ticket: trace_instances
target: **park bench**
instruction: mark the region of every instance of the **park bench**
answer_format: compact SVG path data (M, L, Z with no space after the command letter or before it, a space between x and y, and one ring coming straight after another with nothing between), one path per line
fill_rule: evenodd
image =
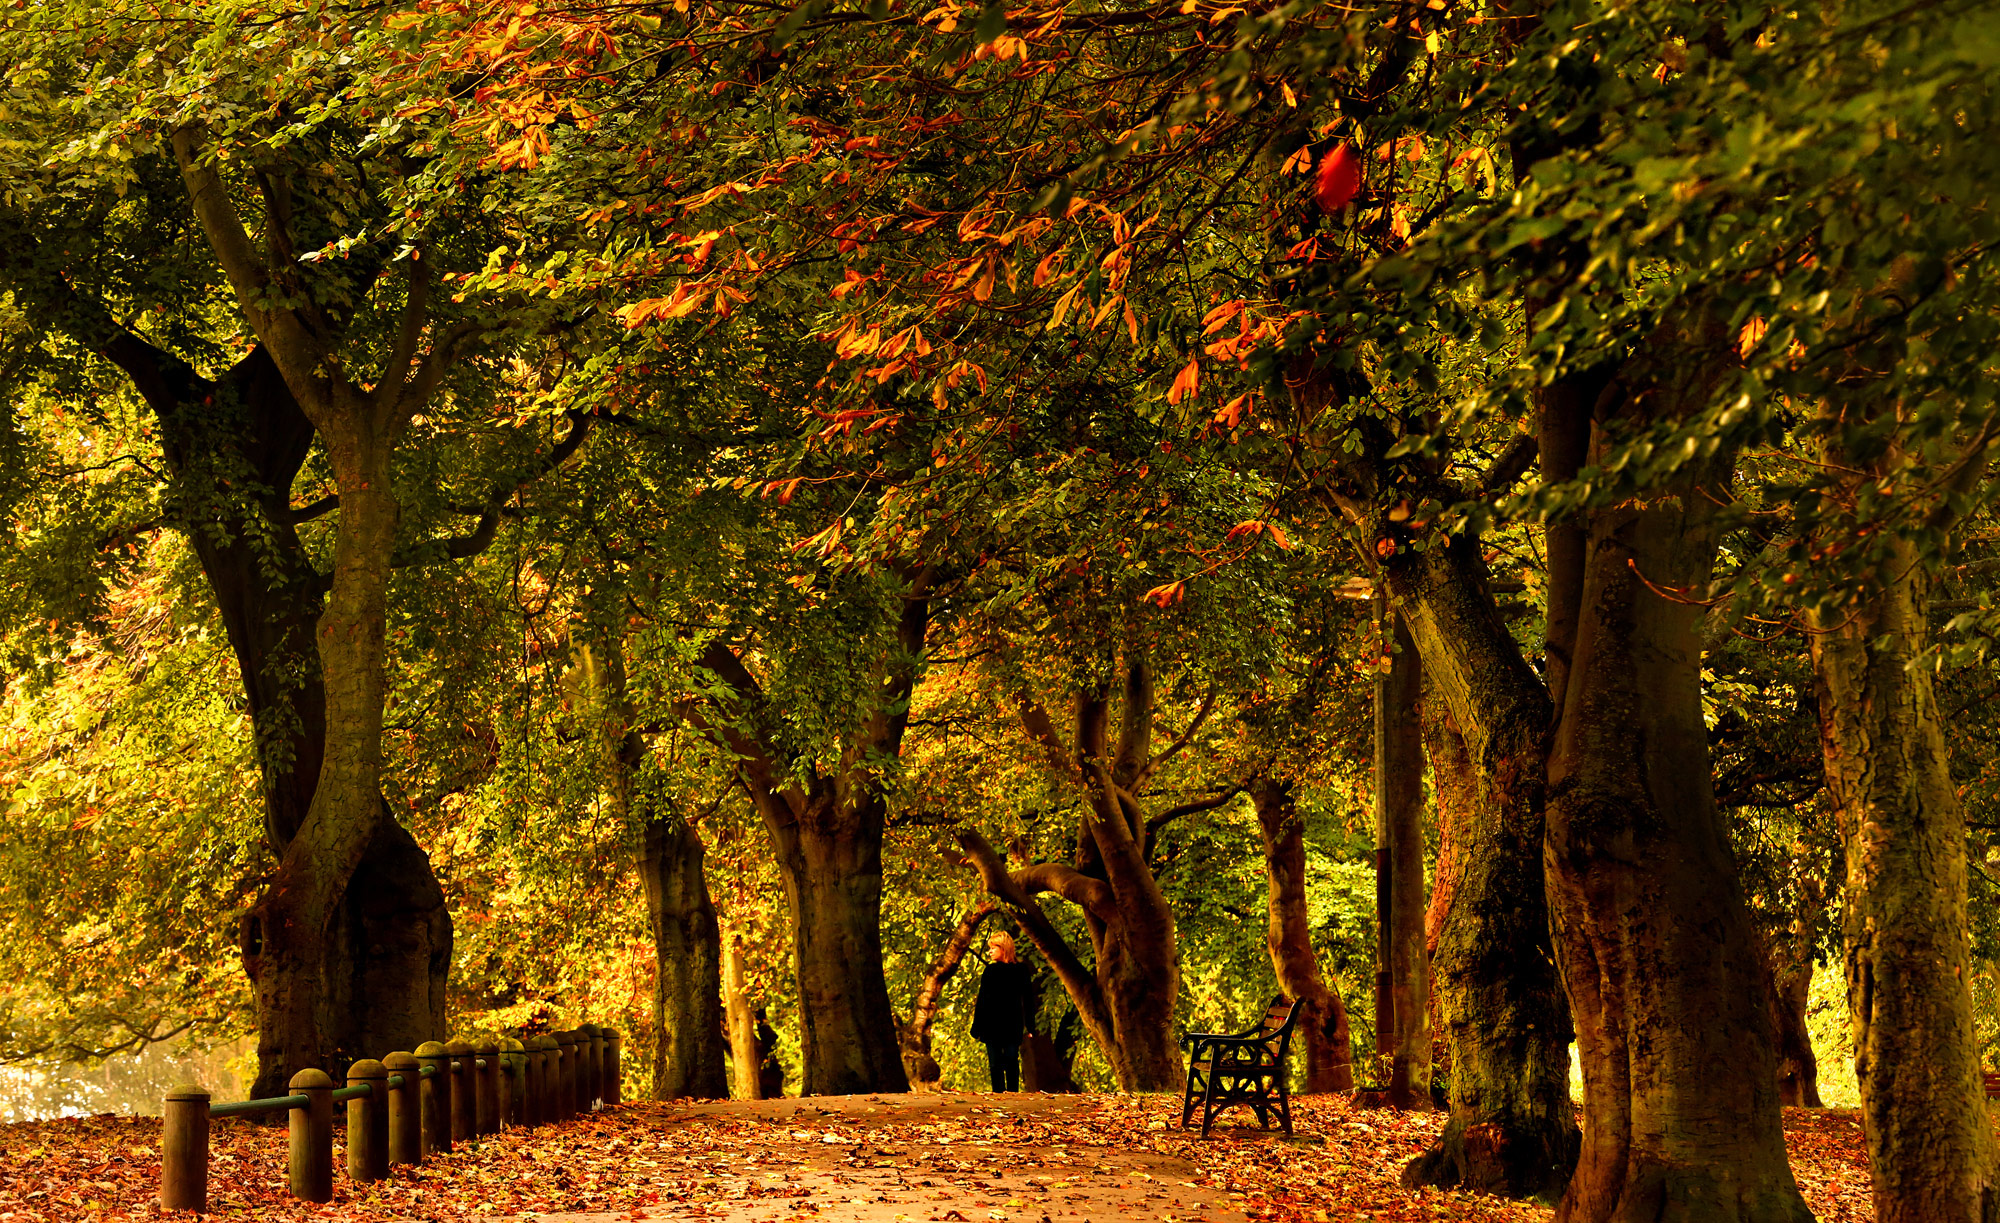
M1201 1133L1207 1137L1215 1117L1233 1105L1247 1105L1256 1113L1261 1128L1269 1128L1271 1115L1276 1114L1286 1135L1293 1133L1285 1068L1300 1003L1276 996L1257 1025L1236 1033L1193 1033L1186 1038L1190 1050L1181 1126L1188 1129L1198 1103L1202 1114Z

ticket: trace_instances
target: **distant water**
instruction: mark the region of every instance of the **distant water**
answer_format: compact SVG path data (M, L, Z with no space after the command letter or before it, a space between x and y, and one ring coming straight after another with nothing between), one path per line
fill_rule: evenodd
M217 1103L244 1098L254 1069L254 1040L247 1038L201 1049L181 1038L148 1046L142 1052L115 1056L98 1063L21 1062L0 1064L0 1123L109 1113L159 1116L165 1092L191 1078L209 1090Z

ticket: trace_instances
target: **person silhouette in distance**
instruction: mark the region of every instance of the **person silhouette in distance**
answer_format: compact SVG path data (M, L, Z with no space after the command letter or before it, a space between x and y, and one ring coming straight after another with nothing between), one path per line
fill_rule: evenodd
M987 1048L991 1089L995 1092L1019 1092L1021 1040L1028 1027L1027 1009L1033 983L1029 967L1019 961L1015 942L1008 933L996 931L988 939L988 965L982 973L975 1004L971 1035Z

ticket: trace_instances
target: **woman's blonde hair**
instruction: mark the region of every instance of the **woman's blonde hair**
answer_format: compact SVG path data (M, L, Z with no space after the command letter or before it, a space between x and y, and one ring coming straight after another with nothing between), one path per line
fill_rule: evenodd
M1003 962L1014 962L1017 957L1017 947L1012 937L1004 931L995 931L990 934L988 940L989 948L995 953L995 957Z

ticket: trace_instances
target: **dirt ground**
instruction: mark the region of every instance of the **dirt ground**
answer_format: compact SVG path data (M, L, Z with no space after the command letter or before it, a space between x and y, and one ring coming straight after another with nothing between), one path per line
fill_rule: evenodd
M807 1219L828 1223L1056 1223L1060 1220L1160 1220L1164 1223L1248 1223L1226 1192L1194 1183L1194 1166L1135 1141L1128 1150L1054 1142L1023 1148L1013 1131L1027 1121L1092 1126L1102 1102L1082 1096L939 1093L896 1097L872 1096L713 1102L668 1109L648 1127L625 1131L631 1164L657 1166L658 1198L625 1212L521 1214L522 1223L622 1223L631 1219L666 1223L779 1223Z

